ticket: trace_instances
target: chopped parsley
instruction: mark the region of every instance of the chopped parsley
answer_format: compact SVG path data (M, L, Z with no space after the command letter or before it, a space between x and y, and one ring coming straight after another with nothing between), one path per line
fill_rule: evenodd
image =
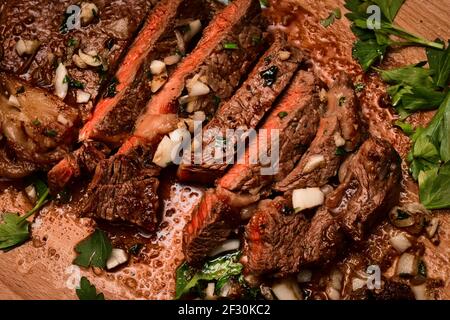
M34 126L40 126L41 125L41 121L40 123L39 118L38 120L37 118L33 120L32 123Z
M321 20L321 22L320 22L322 26L327 27L331 26L334 23L336 19L340 19L342 18L342 14L340 8L335 8L329 15L326 19Z
M69 87L74 88L80 89L84 89L85 85L85 84L80 81L74 79L67 75L66 75L63 80L63 83L68 83Z
M362 92L365 88L365 84L361 82L357 83L354 84L355 90L357 93Z
M117 78L115 77L113 77L110 82L110 83L106 89L106 91L104 95L104 97L113 97L117 94L116 87L119 82Z
M341 107L346 103L346 98L345 96L341 96L339 99L338 103L340 108Z
M16 89L16 94L20 94L25 92L25 87L23 86L21 86Z
M57 136L57 131L56 131L53 129L48 129L45 131L45 135L48 137L52 137L52 138Z
M338 147L335 152L336 155L339 156L343 156L347 154L347 151L342 147Z
M90 283L90 281L85 277L80 278L80 283L79 288L76 289L76 293L80 301L81 300L105 300L104 294L102 293L97 293L96 287Z
M71 47L76 47L78 44L78 40L74 38L70 38L68 41L67 45Z
M278 113L278 117L281 119L285 118L288 114L287 112L283 111Z
M97 229L94 233L79 243L75 248L75 250L78 254L73 263L79 266L86 267L94 266L101 268L105 268L107 260L110 256L112 251L112 246L110 241L105 232Z
M234 43L225 43L223 46L224 49L233 50L239 49L239 48L238 44Z

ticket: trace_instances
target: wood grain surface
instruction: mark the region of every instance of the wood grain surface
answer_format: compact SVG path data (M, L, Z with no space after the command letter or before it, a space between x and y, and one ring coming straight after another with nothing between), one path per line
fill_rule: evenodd
M59 207L51 206L43 210L35 220L32 227L33 239L22 246L5 253L0 253L0 299L76 299L74 287L80 275L86 275L108 299L170 299L174 291L174 272L177 265L182 261L181 244L182 229L189 216L190 209L194 206L198 197L186 197L193 191L181 186L174 186L171 200L177 204L178 210L166 220L173 226L158 235L159 241L155 242L146 254L146 258L140 263L131 262L128 266L114 273L103 272L97 275L93 274L92 270L79 270L72 266L74 255L74 245L92 231L94 224L92 220L76 218L70 206ZM406 0L396 21L401 27L432 40L438 37L450 40L450 0ZM438 213L442 218L441 234L442 242L438 248L427 244L426 257L427 263L431 261L431 276L443 278L447 285L440 298L450 299L450 214ZM23 194L13 187L4 184L0 189L0 212L11 211L25 212L30 206ZM331 10L338 6L343 7L344 0L295 0L298 4L309 10L317 21L326 17ZM416 48L408 48L392 52L387 59L390 66L416 62L424 59L424 51ZM354 39L348 28L348 22L342 19L333 28L340 28L334 32L337 38L342 40L342 49L351 57L351 44ZM402 143L407 143L406 138L398 136Z

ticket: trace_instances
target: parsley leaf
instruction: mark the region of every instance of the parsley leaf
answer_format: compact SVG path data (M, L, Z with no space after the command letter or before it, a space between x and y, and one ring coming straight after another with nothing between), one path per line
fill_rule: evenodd
M26 219L28 218L38 211L46 204L49 193L47 186L40 180L36 179L33 183L36 189L37 194L39 198L34 207L24 215L20 216L16 213L3 213L3 222L0 226L0 250L9 250L25 242L30 236L29 228L30 224Z
M354 58L358 60L365 72L374 64L383 60L388 48L392 46L407 46L416 45L440 49L444 48L443 44L438 42L432 42L412 34L394 25L393 21L404 1L405 0L347 0L345 6L350 12L345 15L352 23L352 30L358 39L354 46L353 53ZM379 6L381 15L380 21L374 21L369 7L374 5ZM391 36L395 36L405 41L392 40Z
M97 293L95 286L91 284L89 280L85 277L80 278L80 286L77 290L76 288L76 293L79 299L82 300L105 300L103 293Z
M75 249L78 254L73 263L79 266L85 267L94 266L102 268L105 268L107 259L110 257L112 250L112 246L106 234L102 231L97 229L94 233L79 243L75 248Z
M442 209L450 207L450 162L439 168L438 167L425 171L421 171L419 175L420 197L421 202L426 208L431 209Z
M243 267L238 261L241 253L237 252L228 254L214 259L205 263L201 269L197 270L193 268L186 263L182 264L177 270L176 275L176 299L180 298L191 291L192 289L197 288L202 281L210 281L215 280L220 285L224 285L225 279L229 279L230 277L240 275Z

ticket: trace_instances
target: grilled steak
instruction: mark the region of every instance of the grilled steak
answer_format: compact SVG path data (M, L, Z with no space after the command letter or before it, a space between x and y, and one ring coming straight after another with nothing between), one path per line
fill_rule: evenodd
M17 1L3 1L0 10L0 36L3 46L3 56L0 60L0 69L19 75L33 85L52 90L54 86L55 65L60 61L65 64L71 78L84 84L84 90L91 95L91 100L87 103L79 104L83 119L88 119L92 107L92 103L101 91L102 80L115 70L120 57L125 50L155 1L139 0L127 0L95 1L97 10L94 15L91 7L81 8L89 19L80 19L80 27L72 28L72 24L77 21L69 7L78 3L68 0L53 1L45 0L27 1L19 0ZM102 61L103 67L95 67L79 68L72 60L74 55L78 55L79 48L85 53L95 52ZM41 44L36 52L19 56L15 48L18 39L27 40L38 40ZM65 101L70 104L76 104L76 89L70 89Z
M94 205L102 196L105 187L109 188L115 183L107 181L111 177L116 178L109 173L117 171L113 168L125 160L138 164L133 167L134 174L117 172L118 175L123 174L121 181L124 185L131 185L140 190L146 190L144 199L141 191L127 192L127 206L123 206L121 197L112 197L107 199L108 212L115 212L124 220L145 227L140 221L155 221L157 214L157 191L158 185L155 181L159 172L153 168L147 173L148 168L144 164L153 160L154 150L164 135L176 129L178 121L175 113L178 105L178 99L182 94L188 78L196 74L206 66L217 67L215 63L217 56L225 53L223 43L229 37L241 37L241 34L234 33L238 28L248 36L249 30L244 27L248 22L253 20L260 12L259 2L251 0L237 0L225 8L221 13L216 16L209 26L205 29L203 37L194 51L184 59L162 90L155 95L147 104L145 112L138 120L132 137L126 140L116 155L109 159L102 161L97 168L93 181L90 185L88 193L90 198L83 212L91 216L110 220L115 215L105 214L101 205ZM239 65L250 65L252 59L258 54L261 44L256 44L251 48L247 48L246 52L239 55ZM224 73L220 76L229 82L230 89L239 82L232 84L231 79L236 77L235 68L232 73ZM239 71L239 77L244 76L248 69L242 67ZM144 176L146 179L137 179L132 177ZM252 27L251 32L257 32ZM139 168L144 171L139 174ZM142 217L136 220L132 217ZM262 31L256 35L261 36Z
M241 159L218 181L217 185L230 191L255 195L261 193L261 189L269 185L274 181L279 181L288 175L313 139L319 123L320 111L319 86L311 72L299 71L280 101L266 119L261 128L266 130L261 132L258 138L251 142L243 160ZM271 135L274 131L279 134L278 146L279 150L277 162L273 164L274 173L261 174L263 168L270 168L270 164L263 164L258 158L255 164L251 163L251 155L258 155L262 150L270 159L271 153Z
M400 191L401 167L401 161L399 156L392 146L388 143L382 140L372 137L363 144L357 153L350 161L347 166L347 171L340 186L330 195L327 201L327 207L329 207L332 213L339 221L344 231L355 241L360 241L364 239L368 230L372 227L375 222L386 216L387 212L397 203Z
M293 168L296 162L313 138L318 125L320 104L318 93L319 88L312 73L304 71L300 71L281 100L269 115L261 128L268 131L261 133L259 138L251 143L245 155L244 164L236 164L218 182L218 186L215 192L229 206L238 212L242 208L257 202L268 191L269 187L275 179L281 179ZM215 226L206 224L215 224L222 227L230 217L223 213L219 215L215 212L206 212L212 207L202 207L203 211L194 211L192 220L204 219L203 225L196 222L196 226L191 223L185 228L185 255L190 256L190 242L196 243L197 247L201 246L203 253L201 254L198 249L194 258L202 259L207 253L225 239L209 233L208 237L197 238L196 233L202 232L196 229L199 225L204 228L215 228ZM250 153L259 154L259 148L263 149L258 141L262 140L261 135L267 136L267 151L271 151L270 138L271 130L279 130L280 150L278 161L279 169L277 173L262 175L260 171L263 165L258 161L254 164L250 161ZM228 232L232 232L231 226ZM194 261L191 256L190 261Z
M188 54L191 48L195 46L196 40L201 33L201 27L207 25L214 13L212 4L205 0L164 0L159 3L148 17L145 25L141 30L121 64L115 75L115 92L107 92L97 105L92 118L80 132L80 140L93 139L115 145L120 145L121 141L130 133L139 114L153 93L159 90L175 69L184 54ZM163 61L168 58L172 60L160 70L161 74L152 74L151 64L155 61ZM181 45L176 43L182 41Z
M75 178L78 178L86 173L93 174L98 163L106 158L106 156L110 154L110 149L104 144L100 142L85 141L80 148L69 154L48 172L48 183L53 193L63 189L67 185Z
M358 103L352 85L345 76L341 76L335 83L328 93L328 110L325 116L320 123L318 132L314 140L296 167L286 178L275 185L276 190L283 192L299 188L312 187L319 187L325 185L331 177L335 176L346 152L350 152L354 150L360 142L362 137L362 127L359 117Z
M159 168L151 164L139 159L146 159L146 150L137 150L136 148L135 153L126 155L119 155L107 161L101 161L97 167L94 178L89 187L83 209L85 216L103 219L110 221L119 221L137 225L149 231L155 231L158 220L156 214L159 207L159 199L156 192L158 188L159 182L156 177L159 173Z
M216 156L217 143L223 143L223 139L227 136L227 130L236 129L246 130L256 128L265 114L272 106L276 99L287 85L298 68L299 64L304 60L303 54L298 50L290 46L286 41L283 36L279 35L272 46L265 54L232 99L221 106L213 118L204 128L202 139L202 164L198 165L194 164L195 156L186 159L188 163L183 163L179 166L178 177L183 181L191 181L211 183L225 171L228 166L229 158L234 158L234 141L226 141L224 155ZM243 140L241 136L234 139ZM218 137L222 138L220 142Z
M246 227L245 232L246 240L242 260L244 264L246 272L255 275L261 275L269 272L277 276L284 276L290 274L294 271L299 269L303 254L303 245L301 241L309 223L303 214L294 214L287 201L280 197L273 200L264 200L260 202L257 210Z
M193 217L189 224L185 227L185 231L183 235L183 249L187 262L194 264L203 260L205 256L211 249L216 247L228 238L234 228L236 228L240 221L238 213L227 204L227 199L219 195L213 190L208 190L203 197L196 209L196 213Z
M390 280L385 280L382 288L378 290L370 290L366 288L363 288L353 292L352 293L349 298L351 300L391 300L415 300L415 297L409 285L394 281Z

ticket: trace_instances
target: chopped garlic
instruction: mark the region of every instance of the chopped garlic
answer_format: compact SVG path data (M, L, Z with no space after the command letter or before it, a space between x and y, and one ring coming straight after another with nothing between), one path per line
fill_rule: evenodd
M151 62L150 69L151 73L154 75L158 75L162 73L166 70L166 64L162 61L158 60L154 60Z
M68 82L65 78L69 75L68 74L66 67L61 63L60 62L56 70L55 83L55 94L62 99L66 97L68 90Z
M84 53L81 49L79 49L78 54L82 61L89 66L96 67L98 67L102 65L101 59L96 55L92 55Z
M88 2L82 2L81 5L80 20L83 25L86 25L90 23L98 13L98 8L94 3Z
M8 104L12 106L20 108L20 104L16 96L14 95L10 95L8 100Z
M76 97L76 102L79 103L86 103L90 100L91 94L82 90L77 90Z
M169 66L177 64L181 59L181 56L177 54L169 56L165 58L164 59L164 63Z
M288 51L280 51L278 54L278 55L280 59L281 60L283 61L289 59L291 55L292 54Z
M325 198L323 192L318 188L307 188L303 189L298 189L293 191L292 199L293 207L297 213L306 209L313 208L319 206L323 204Z
M333 137L334 139L334 140L336 147L340 147L344 146L346 142L344 138L343 138L339 132L336 132Z
M126 252L122 249L113 248L111 254L106 263L106 268L109 270L114 268L128 261L128 256Z
M303 170L303 173L310 173L322 165L325 161L325 159L323 155L312 155L309 160L306 164Z
M34 54L39 47L40 45L40 41L36 40L25 40L21 39L17 41L15 48L19 56L27 55L31 55Z

